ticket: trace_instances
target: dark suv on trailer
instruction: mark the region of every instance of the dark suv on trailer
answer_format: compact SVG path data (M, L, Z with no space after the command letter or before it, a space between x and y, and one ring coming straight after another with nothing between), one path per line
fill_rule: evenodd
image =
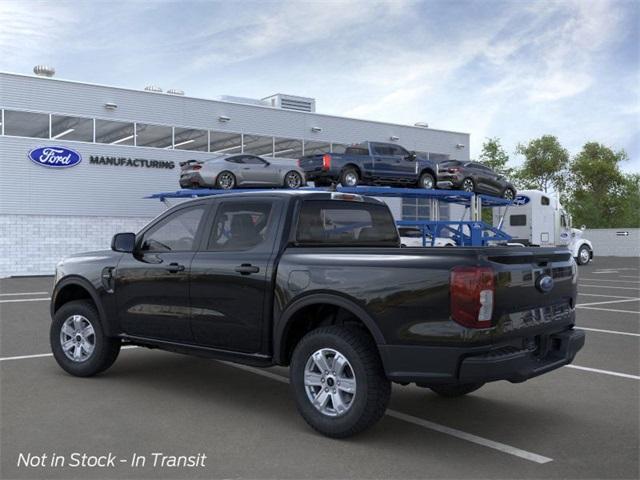
M437 187L441 189L457 189L470 192L474 192L503 197L509 200L513 200L516 194L516 190L512 183L503 175L480 163L469 161L447 160L438 163Z

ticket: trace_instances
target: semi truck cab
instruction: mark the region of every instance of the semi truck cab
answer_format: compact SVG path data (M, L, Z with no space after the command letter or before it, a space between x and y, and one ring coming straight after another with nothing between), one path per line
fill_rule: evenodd
M571 251L578 264L583 265L588 263L593 259L594 251L591 242L583 237L585 226L579 229L573 228L571 215L563 208L558 198L538 190L523 190L518 193L512 205L502 208L493 208L493 225L499 227L512 237L512 242L528 246L550 247L565 246Z

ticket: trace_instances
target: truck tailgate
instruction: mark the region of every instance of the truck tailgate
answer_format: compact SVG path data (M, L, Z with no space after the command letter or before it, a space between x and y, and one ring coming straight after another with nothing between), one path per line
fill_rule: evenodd
M486 258L496 273L495 282L494 341L527 335L535 335L537 331L548 331L556 326L561 330L573 322L571 313L575 306L577 295L577 269L570 252L552 249L529 248L506 251L497 251L489 253Z

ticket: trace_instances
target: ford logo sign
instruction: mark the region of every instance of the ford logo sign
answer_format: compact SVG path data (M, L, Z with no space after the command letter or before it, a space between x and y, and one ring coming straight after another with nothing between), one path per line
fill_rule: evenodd
M539 276L536 281L536 287L540 292L545 293L549 293L553 289L554 285L554 281L552 277L546 274Z
M33 162L39 165L52 168L65 168L72 167L78 164L82 161L81 155L75 151L67 148L55 146L57 147L41 147L33 149L28 154L29 159Z
M527 205L525 204L529 203L530 199L528 196L524 195L517 195L515 199L513 201L513 205L518 206Z

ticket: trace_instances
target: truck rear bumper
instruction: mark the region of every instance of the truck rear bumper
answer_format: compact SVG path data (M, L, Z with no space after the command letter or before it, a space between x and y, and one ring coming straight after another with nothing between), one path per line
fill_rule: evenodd
M530 349L517 349L513 347L491 348L482 348L406 346L397 346L383 345L379 346L387 376L390 380L402 383L415 383L425 386L436 384L475 383L503 380L517 383L561 367L572 362L575 356L585 343L584 331L571 329L543 337L539 345Z

